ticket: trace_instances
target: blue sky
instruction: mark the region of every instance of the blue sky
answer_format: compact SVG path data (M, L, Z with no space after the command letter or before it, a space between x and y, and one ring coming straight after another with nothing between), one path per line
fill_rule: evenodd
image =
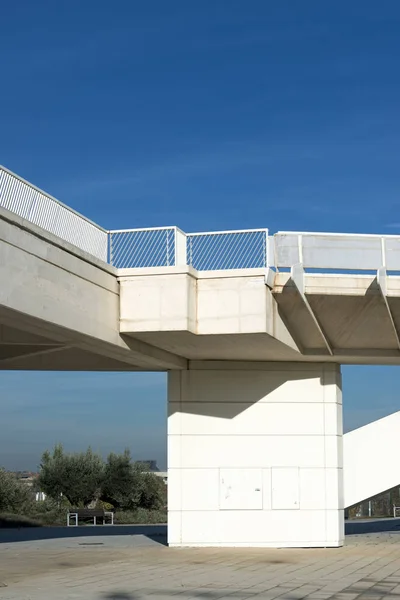
M63 2L21 0L3 5L0 26L1 83L0 106L0 162L109 229L176 224L187 231L257 227L286 230L399 233L400 83L398 73L400 54L400 4L395 0L272 2L155 0L151 2L74 0ZM103 452L129 445L137 457L156 457L165 465L165 376L145 374L1 374L2 417L8 433L0 438L0 461L11 467L35 467L42 448L61 439L71 449L91 444ZM395 368L344 368L346 426L354 427L400 408L396 393L400 376ZM93 419L90 407L96 397L104 408ZM115 407L115 385L122 389L120 405Z

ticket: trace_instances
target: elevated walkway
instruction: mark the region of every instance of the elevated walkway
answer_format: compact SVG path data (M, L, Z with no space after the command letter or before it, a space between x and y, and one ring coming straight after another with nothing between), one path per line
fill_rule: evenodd
M400 236L279 233L271 236L267 229L186 234L176 227L112 231L100 227L7 170L0 167L0 369L71 370L168 371L168 441L169 545L182 546L338 547L344 543L344 508L398 484L396 465L398 414L345 436L345 496L343 492L343 438L340 364L400 364Z
M116 271L113 267L10 212L0 208L0 369L43 370L165 370L173 368L185 368L186 361L161 349L148 346L145 342L122 336L119 330L119 285Z
M270 236L268 229L193 233L187 234L176 227L107 231L6 169L0 166L0 237L4 278L12 289L4 288L1 321L6 325L16 321L6 311L18 311L18 321L23 324L23 315L45 303L36 315L41 321L39 335L46 337L46 320L51 321L58 310L60 327L80 329L95 340L111 341L127 368L183 369L192 361L253 361L312 362L344 364L400 364L400 236L279 232ZM24 272L29 273L22 286L16 282ZM35 364L58 362L58 355ZM95 347L101 355L102 342Z

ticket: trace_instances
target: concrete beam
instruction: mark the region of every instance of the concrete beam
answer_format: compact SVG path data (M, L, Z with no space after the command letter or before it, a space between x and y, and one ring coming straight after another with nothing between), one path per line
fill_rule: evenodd
M11 345L24 346L29 345L42 346L55 345L54 340L35 334L8 326L9 325L0 324L0 346L5 345L9 346Z
M0 358L1 369L6 369L9 365L18 361L22 358L25 359L27 358L47 355L64 350L67 347L58 345L59 346L51 346L46 348L42 346L25 346L20 345L16 346L13 346L7 357Z
M400 348L400 339L399 332L396 325L388 300L387 279L387 272L385 267L380 267L377 272L377 284L382 296L388 315L399 350Z
M297 264L292 266L291 271L291 279L300 296L303 303L308 312L311 317L316 329L317 330L322 341L331 356L333 356L333 350L330 343L321 326L306 296L305 291L305 281L304 283L305 276L304 269L302 264Z
M71 332L48 322L34 319L28 315L17 313L0 306L0 322L12 325L9 329L20 331L14 335L14 339L18 339L19 332L22 338L32 336L32 340L40 332L45 334L50 344L60 346L61 348L74 347L76 354L80 348L90 371L97 363L88 358L91 354L98 357L98 363L103 365L102 370L107 370L107 359L110 363L110 370L119 370L114 366L119 363L122 370L155 370L186 369L188 360L171 352L156 347L143 341L119 335L124 347L84 335L80 332ZM81 366L78 360L76 367L80 370L84 370L84 362ZM41 370L45 363L41 363ZM62 371L63 365L59 364Z
M83 371L102 372L106 371L113 372L123 372L142 371L142 367L135 367L128 363L121 362L106 356L101 355L88 352L76 347L70 348L65 347L56 352L44 353L39 353L16 357L11 362L4 361L0 361L0 370L48 371Z

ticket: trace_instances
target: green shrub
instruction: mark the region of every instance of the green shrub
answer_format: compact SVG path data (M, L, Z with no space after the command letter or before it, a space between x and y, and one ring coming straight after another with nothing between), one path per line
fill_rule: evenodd
M66 516L69 509L69 504L65 500L59 503L47 497L45 501L35 502L29 511L28 516L36 520L44 526L55 526L66 525Z
M32 494L28 486L17 479L13 473L9 473L0 467L0 511L8 513L20 513L24 511L28 511L33 502Z
M119 511L115 514L115 523L120 525L131 524L165 524L167 521L167 511L162 509L158 510L151 510L140 508L139 509L128 511L129 510Z

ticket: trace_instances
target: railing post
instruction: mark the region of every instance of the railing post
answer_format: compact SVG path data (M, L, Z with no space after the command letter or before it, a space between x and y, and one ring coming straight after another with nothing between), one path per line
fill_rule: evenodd
M189 265L192 266L193 266L193 237L194 236L191 235L187 236L187 260Z
M175 266L187 266L187 238L186 234L179 229L180 228L175 227Z
M383 236L381 239L381 266L385 267L386 269L386 254L385 239Z
M267 228L264 233L263 240L263 249L264 259L264 263L263 267L268 269L269 265L269 255L268 242L269 238L268 234L269 232Z
M275 236L269 236L267 233L267 260L266 267L269 268L271 267L274 268L276 267L275 252Z
M109 263L112 267L113 265L113 251L112 244L113 234L110 230L108 233L108 247L109 259Z

